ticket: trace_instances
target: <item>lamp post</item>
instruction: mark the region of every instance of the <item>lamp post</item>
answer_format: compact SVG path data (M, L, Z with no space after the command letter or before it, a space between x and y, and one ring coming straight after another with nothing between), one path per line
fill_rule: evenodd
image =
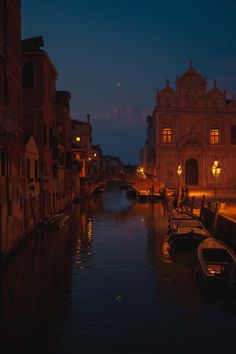
M179 207L181 196L181 182L180 184L181 180L180 180L182 173L182 169L181 165L178 165L177 171L178 179L178 188L177 203L177 207Z
M218 163L218 161L215 157L215 160L212 166L212 173L215 180L215 184L214 199L216 205L217 199L217 180L221 172L221 169Z
M178 177L178 181L179 189L181 187L180 180L180 178L182 174L182 169L181 165L178 165L177 171Z

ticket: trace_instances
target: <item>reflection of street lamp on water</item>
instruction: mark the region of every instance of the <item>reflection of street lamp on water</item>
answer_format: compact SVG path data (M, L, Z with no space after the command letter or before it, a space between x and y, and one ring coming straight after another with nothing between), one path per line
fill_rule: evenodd
M216 204L217 201L217 180L221 172L221 169L216 158L215 159L215 160L212 166L212 172L213 176L215 179L215 189L214 198Z

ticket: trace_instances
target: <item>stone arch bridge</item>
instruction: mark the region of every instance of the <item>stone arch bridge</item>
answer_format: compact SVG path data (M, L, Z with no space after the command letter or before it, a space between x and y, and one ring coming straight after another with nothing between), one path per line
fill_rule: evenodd
M134 174L130 174L125 172L120 172L112 174L106 174L98 176L85 177L80 179L80 192L82 197L90 196L97 188L106 184L110 181L117 181L126 184L136 190L137 192L143 190L147 190L154 186L154 193L158 193L160 189L160 183L155 181L152 179L142 179Z

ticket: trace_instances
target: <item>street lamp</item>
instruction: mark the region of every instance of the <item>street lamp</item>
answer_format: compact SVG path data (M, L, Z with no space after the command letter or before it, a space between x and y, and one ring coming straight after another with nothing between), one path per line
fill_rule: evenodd
M143 180L144 177L144 168L141 166L140 165L137 169L137 171L140 175Z
M215 203L216 205L217 199L217 180L221 172L221 169L216 158L215 158L214 162L212 166L212 172L213 176L215 179L215 191L214 195Z
M178 165L177 171L178 179L178 186L177 201L177 207L179 207L181 196L181 185L180 180L182 173L182 169L181 165Z
M182 169L181 165L178 165L177 171L178 177L178 182L180 188L180 178L182 174Z

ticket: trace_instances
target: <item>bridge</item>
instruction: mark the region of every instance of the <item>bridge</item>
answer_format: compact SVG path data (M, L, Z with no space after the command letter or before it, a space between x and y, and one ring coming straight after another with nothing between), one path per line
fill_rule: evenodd
M111 181L117 181L130 186L138 192L142 190L149 190L153 185L154 189L154 193L158 193L160 189L160 183L155 181L152 179L142 179L136 175L121 171L113 174L106 174L97 176L85 177L80 179L80 192L82 197L90 196L97 188L106 184Z

